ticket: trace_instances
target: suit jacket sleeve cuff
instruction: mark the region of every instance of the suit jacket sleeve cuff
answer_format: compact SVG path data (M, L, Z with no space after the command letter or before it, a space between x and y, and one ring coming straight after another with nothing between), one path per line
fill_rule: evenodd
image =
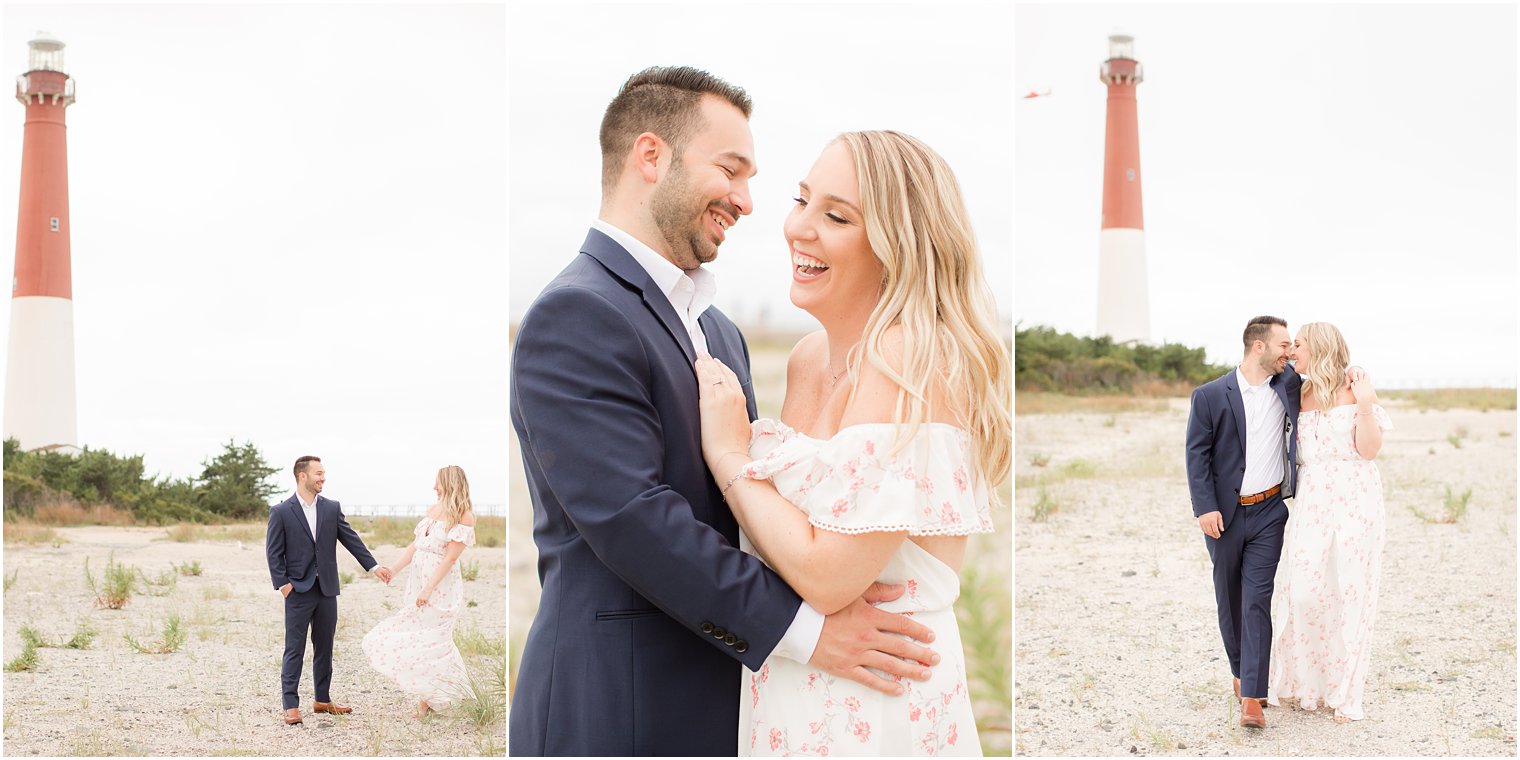
M799 607L794 619L772 652L772 656L780 656L804 664L809 661L820 639L825 617L804 601Z

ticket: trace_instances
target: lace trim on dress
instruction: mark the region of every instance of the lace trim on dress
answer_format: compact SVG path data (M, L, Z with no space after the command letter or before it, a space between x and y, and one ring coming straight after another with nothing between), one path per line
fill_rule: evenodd
M917 536L965 535L992 531L990 496L984 481L971 475L970 439L966 432L946 423L925 423L901 452L890 453L898 429L889 423L848 426L827 441L811 438L778 421L765 419L752 423L751 455L757 457L740 472L747 478L773 480L779 491L792 495L794 504L808 515L813 526L846 535L901 530Z

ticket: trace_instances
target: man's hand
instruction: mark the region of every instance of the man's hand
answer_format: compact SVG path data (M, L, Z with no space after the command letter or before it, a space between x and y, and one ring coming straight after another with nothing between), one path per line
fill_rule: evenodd
M281 586L279 590L283 597L288 597L293 590L293 586L290 582Z
M1198 517L1199 526L1203 533L1215 539L1219 539L1223 528L1222 519L1222 515L1220 511L1214 511L1204 514Z
M393 577L393 572L388 566L376 566L373 570L375 576L388 585Z
M826 617L822 633L809 664L835 675L846 678L890 695L901 695L905 689L893 680L884 679L866 668L873 668L893 676L927 680L930 674L928 666L939 663L940 657L931 650L892 634L902 634L916 641L933 642L933 631L905 616L879 611L872 603L894 600L904 592L902 586L889 586L877 583L872 585L863 596L842 610Z

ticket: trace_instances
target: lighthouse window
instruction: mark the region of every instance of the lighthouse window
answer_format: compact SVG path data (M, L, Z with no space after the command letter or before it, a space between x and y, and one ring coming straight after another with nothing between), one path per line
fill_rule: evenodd
M60 228L59 221L58 217L50 217L50 230L53 232L58 232Z

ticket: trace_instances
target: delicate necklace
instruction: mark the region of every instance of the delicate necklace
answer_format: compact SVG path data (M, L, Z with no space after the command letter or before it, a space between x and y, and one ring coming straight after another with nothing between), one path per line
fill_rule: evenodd
M834 386L839 378L844 375L848 368L848 364L846 367L842 369L837 373L831 373L830 384L829 382L830 388Z

